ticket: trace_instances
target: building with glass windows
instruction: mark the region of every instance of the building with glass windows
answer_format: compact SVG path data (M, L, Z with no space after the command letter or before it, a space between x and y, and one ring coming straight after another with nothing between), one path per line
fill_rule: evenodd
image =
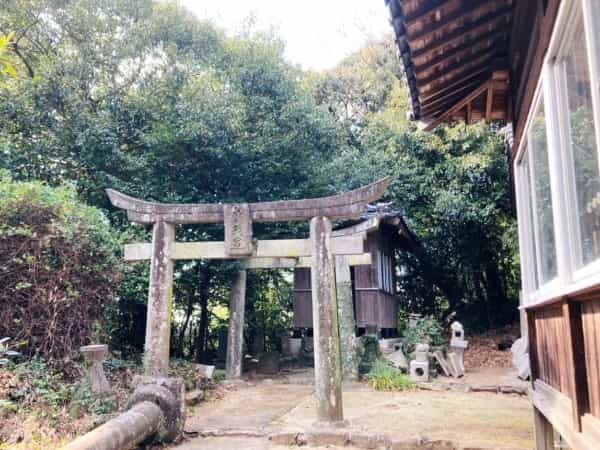
M513 163L515 191L517 201L522 277L523 304L527 317L532 376L532 396L535 415L537 449L551 449L558 434L574 449L600 449L600 157L600 0L386 0L410 90L413 117L430 129L443 122L484 120L507 122L510 137L507 144Z

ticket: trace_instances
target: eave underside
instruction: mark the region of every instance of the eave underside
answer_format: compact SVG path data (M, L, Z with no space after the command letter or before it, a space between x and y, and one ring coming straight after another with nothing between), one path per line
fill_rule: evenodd
M408 81L414 118L426 122L430 128L444 121L463 120L470 122L482 119L488 121L509 119L510 111L508 69L508 56L513 4L513 0L386 0L391 14L391 20Z

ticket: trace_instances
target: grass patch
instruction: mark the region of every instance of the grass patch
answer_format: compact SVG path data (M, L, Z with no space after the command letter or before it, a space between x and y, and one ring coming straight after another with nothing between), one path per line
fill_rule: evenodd
M380 360L376 360L373 364L371 369L366 376L366 378L369 384L373 389L381 391L402 391L412 389L415 385L408 375L403 374L401 371Z

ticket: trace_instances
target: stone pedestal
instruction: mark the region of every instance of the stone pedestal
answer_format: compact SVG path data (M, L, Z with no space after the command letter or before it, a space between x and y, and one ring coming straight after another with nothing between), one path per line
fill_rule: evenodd
M237 275L233 285L230 300L230 311L226 361L226 379L233 379L240 378L242 374L243 348L243 337L245 309L245 294L246 290L247 274L246 270L240 270Z
M341 381L341 361L338 319L338 311L335 281L334 260L331 250L331 221L325 217L314 217L310 223L310 229L312 264L311 273L315 369L315 394L317 398L317 414L318 422L332 424L343 422L343 415Z
M90 345L79 348L84 358L86 370L86 379L90 386L92 392L100 394L110 392L110 385L105 375L103 367L103 362L108 351L108 345Z

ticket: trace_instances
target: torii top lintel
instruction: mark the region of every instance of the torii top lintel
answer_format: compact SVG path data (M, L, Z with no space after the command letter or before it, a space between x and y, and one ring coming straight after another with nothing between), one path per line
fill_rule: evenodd
M251 221L268 222L310 220L312 217L325 216L331 219L348 219L360 217L364 212L367 204L381 198L392 180L388 176L375 182L357 189L333 196L309 199L252 203L240 205L216 204L174 204L143 201L111 189L106 190L112 204L116 207L127 210L129 221L145 224L155 223L160 221L179 224L208 223L224 223L226 214L226 209L243 207L247 212Z

